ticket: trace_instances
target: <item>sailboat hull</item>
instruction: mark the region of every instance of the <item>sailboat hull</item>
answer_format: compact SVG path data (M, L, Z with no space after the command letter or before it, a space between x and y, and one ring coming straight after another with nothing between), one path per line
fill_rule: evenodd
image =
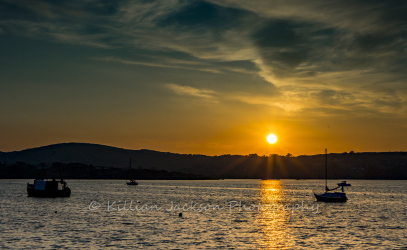
M316 196L317 201L330 202L346 202L347 200L346 194L344 193L334 192L336 193L329 193L327 192L323 194L316 194L314 193L315 198Z

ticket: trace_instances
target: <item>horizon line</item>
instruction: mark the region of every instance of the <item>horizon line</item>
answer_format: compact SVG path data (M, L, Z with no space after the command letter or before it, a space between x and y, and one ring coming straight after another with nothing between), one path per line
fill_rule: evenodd
M212 157L221 156L252 156L256 155L259 157L269 157L275 155L285 157L291 157L310 156L325 155L325 153L308 155L307 154L293 155L291 153L287 153L287 155L272 154L266 155L260 155L256 153L250 153L245 155L233 154L210 155L201 154L197 153L180 153L160 151L152 149L129 149L116 146L113 146L96 143L82 142L61 142L59 143L55 143L47 145L28 148L6 152L0 151L2 153L11 153L42 148L47 147L65 144L83 144L94 145L113 148L131 151L140 151L144 150L149 151L153 151L161 153L167 153L183 155L196 155ZM371 152L373 151L357 152L352 150L348 152L347 151L339 153L335 152L327 153L330 154L352 154L373 153L407 153L407 151L379 151Z

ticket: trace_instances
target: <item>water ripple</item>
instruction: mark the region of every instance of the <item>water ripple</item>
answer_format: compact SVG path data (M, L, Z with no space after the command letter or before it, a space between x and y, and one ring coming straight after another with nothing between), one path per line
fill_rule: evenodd
M27 197L25 187L27 180L0 180L0 249L67 248L80 248L99 249L103 248L200 249L279 249L308 248L341 249L354 248L359 249L380 248L399 249L406 248L407 237L405 233L407 190L407 181L369 181L353 180L348 193L349 202L340 204L315 202L312 191L323 186L322 180L292 180L270 181L248 180L198 181L140 181L139 186L129 188L123 181L107 180L68 180L72 193L71 198L47 198L43 199ZM100 204L100 208L95 210L88 209L92 201ZM129 209L132 200L132 208L145 206L144 209ZM108 206L115 202L114 206Z

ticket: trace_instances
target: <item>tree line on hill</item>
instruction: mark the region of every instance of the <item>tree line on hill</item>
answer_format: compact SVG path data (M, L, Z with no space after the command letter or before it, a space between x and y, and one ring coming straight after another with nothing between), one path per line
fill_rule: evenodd
M5 179L34 179L39 178L44 171L45 175L44 178L49 179L57 178L70 179L130 179L130 178L138 180L201 180L212 179L205 176L171 171L151 169L132 169L128 170L120 168L110 167L101 167L83 164L81 163L72 163L66 164L57 162L53 163L49 166L43 164L37 165L32 165L21 162L16 162L15 164L9 165L0 164L0 169L1 173L0 178Z
M142 179L205 179L209 178L220 179L230 178L265 179L325 179L325 154L295 157L290 154L283 156L278 155L260 156L256 154L244 155L230 155L212 156L168 153L149 150L129 150L101 145L81 143L63 143L14 152L4 153L0 152L0 178L33 178L41 163L52 168L55 164L59 164L67 178L84 178L117 179L127 178L130 157L133 164L132 170L135 178ZM352 151L348 153L334 153L328 154L328 178L333 179L407 179L407 152L356 153Z

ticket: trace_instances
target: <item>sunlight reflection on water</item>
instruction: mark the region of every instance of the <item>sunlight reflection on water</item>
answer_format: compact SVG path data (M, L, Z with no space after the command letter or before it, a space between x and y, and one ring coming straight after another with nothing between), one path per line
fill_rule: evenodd
M139 186L127 186L123 180L67 180L72 192L71 198L39 198L27 197L25 188L27 180L0 180L0 248L18 249L47 248L104 248L201 249L266 249L321 248L326 249L351 248L397 248L406 247L407 197L407 181L372 181L356 180L348 181L353 185L348 191L349 202L340 204L316 202L311 190L321 189L324 185L322 180L230 180L208 181L139 181Z
M295 244L292 241L290 233L287 227L287 222L289 219L290 211L283 209L285 201L285 196L280 180L264 180L261 184L261 203L263 207L260 210L257 220L264 233L265 238L259 238L263 241L258 242L261 247L270 249L277 248L284 248L291 247Z

